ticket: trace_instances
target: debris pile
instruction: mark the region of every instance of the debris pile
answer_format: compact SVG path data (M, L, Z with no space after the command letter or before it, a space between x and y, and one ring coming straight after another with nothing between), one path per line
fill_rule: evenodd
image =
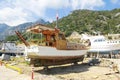
M106 59L102 59L99 61L101 61L99 65L99 66L104 67L109 67L111 65L111 61Z

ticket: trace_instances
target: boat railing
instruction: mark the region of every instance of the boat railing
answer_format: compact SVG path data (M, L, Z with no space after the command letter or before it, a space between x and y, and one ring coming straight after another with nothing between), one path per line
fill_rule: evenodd
M76 49L74 50L78 49L76 50L85 49L85 45L84 45L80 43L67 43L67 48L70 49Z

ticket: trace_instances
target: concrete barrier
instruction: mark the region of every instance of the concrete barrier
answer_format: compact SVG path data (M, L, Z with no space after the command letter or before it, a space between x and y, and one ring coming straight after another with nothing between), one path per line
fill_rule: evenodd
M20 74L24 73L21 71L23 70L15 66L13 66L9 64L5 64L6 68L9 68L19 72Z

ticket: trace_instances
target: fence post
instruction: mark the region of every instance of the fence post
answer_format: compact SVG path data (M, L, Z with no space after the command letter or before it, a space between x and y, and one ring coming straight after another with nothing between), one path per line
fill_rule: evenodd
M0 61L0 66L2 66L2 61Z
M34 68L32 67L31 79L32 80L34 80Z

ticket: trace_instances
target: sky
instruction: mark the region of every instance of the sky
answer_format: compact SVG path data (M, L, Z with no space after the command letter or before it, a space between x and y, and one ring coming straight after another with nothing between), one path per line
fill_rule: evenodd
M56 20L56 14L58 14L59 18L61 18L65 16L66 16L72 12L70 11L81 9L98 10L111 10L115 8L120 8L120 0L0 0L0 24L3 23L8 24L6 25L14 26L27 22L33 22L41 18L47 21L53 22L52 21Z

